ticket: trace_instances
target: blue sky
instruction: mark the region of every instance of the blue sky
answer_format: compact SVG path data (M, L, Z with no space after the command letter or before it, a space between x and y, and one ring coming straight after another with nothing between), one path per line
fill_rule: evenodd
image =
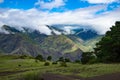
M61 12L62 9L62 11L69 10L75 10L75 9L87 7L101 4L106 5L107 5L107 9L110 10L120 7L120 3L119 0L101 0L101 3L100 1L99 3L100 0L97 1L99 2L94 2L96 0L60 0L63 1L64 5L62 5L56 8L55 6L49 11L57 12ZM42 4L41 4L37 2L44 2L43 6L45 3L49 3L57 1L58 0L0 0L0 8L8 8L21 9L28 10L26 9L36 8L40 10L47 10L50 8L40 8ZM38 4L37 6L36 3L38 3ZM107 1L109 2L106 2Z
M98 33L103 34L113 25L114 25L115 21L120 20L120 0L0 0L0 26L2 26L4 24L15 26L19 26L19 28L21 28L20 26L26 26L32 28L37 29L44 33L49 34L50 34L50 30L45 27L46 23L47 25L62 24L74 24L78 25L89 26L97 31ZM70 27L75 28L72 26L64 26L69 28L66 29L71 29Z

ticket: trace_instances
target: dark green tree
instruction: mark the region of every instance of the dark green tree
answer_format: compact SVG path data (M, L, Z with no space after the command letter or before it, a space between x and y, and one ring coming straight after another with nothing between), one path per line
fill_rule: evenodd
M42 55L39 55L35 57L35 59L40 61L44 61L44 59Z
M75 59L75 63L81 63L81 61L77 59L76 61Z
M107 31L105 35L101 40L102 41L100 41L96 44L96 48L94 49L95 51L95 53L97 56L98 61L101 62L109 63L114 62L120 62L120 21L117 21L115 24L115 26L112 26L110 29L110 31Z
M45 66L49 66L51 64L49 62L45 62L44 65Z
M47 59L47 60L51 61L52 60L52 56L48 56Z
M58 61L64 62L64 60L65 62L64 57L60 57Z
M96 58L95 54L92 53L94 52L85 52L82 54L81 63L84 64L91 64L96 62Z
M63 67L67 67L67 63L64 61L65 62L60 62L60 66Z
M71 62L69 58L65 58L65 62Z

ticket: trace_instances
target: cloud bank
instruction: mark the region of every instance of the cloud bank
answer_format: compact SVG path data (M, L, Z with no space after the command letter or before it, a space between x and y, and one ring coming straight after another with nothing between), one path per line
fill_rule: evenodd
M37 0L39 1L34 4L37 5L41 8L44 9L50 9L57 8L61 7L65 5L65 1L63 0L55 0L48 2L43 1L45 0Z
M4 23L5 24L18 27L19 28L25 27L33 29L37 29L38 30L42 33L48 34L49 35L51 34L51 30L47 27L45 25L63 24L75 24L79 25L88 26L91 28L92 28L98 32L100 34L104 34L113 24L114 26L115 21L116 21L120 20L120 8L114 9L116 10L109 11L105 11L105 10L106 6L104 5L95 5L97 6L92 6L84 8L80 8L75 10L71 10L64 12L55 12L51 13L47 11L45 12L39 10L35 8L29 9L30 10L13 9L1 9L0 16L0 25L1 27ZM96 13L100 11L104 11L105 12L103 12L99 14ZM68 28L64 28L68 31L69 33Z
M115 2L118 2L120 0L83 0L86 1L92 4L102 4L100 3L104 4L107 4Z

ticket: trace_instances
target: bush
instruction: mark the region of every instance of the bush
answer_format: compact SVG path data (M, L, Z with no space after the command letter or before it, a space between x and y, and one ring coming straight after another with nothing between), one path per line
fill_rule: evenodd
M52 56L48 56L47 59L47 60L51 61L52 60Z
M44 65L45 66L49 66L51 64L49 62L45 62Z
M18 58L23 59L33 59L33 57L28 55L22 55Z
M84 52L82 55L82 59L81 60L82 64L91 64L97 62L96 60L96 56L91 52Z
M20 63L18 66L21 67Z
M34 58L40 61L44 61L44 59L42 55L39 55Z
M20 59L24 59L28 56L25 55L22 55L21 54Z
M63 62L64 62L64 57L60 57L58 61Z
M81 61L79 60L75 60L75 63L81 63Z
M66 62L60 62L60 66L63 67L67 67L67 66Z
M57 60L56 62L52 62L52 64L57 64Z
M65 62L71 62L69 58L65 58Z

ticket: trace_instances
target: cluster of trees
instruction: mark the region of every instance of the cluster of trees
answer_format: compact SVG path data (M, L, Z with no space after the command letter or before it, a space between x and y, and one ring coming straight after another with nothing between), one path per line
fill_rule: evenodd
M44 57L41 55L37 55L35 58L36 62L41 61L45 61ZM47 59L49 61L53 60L52 59L52 56L48 56Z
M96 44L96 48L94 48L94 52L91 52L83 53L82 58L83 56L82 61L84 63L92 63L96 62L111 63L116 63L120 62L120 21L117 21L115 24L115 26L112 26L110 29L110 31L107 31L104 37ZM97 56L92 56L95 55Z
M95 49L95 54L97 55L99 63L100 62L107 62L107 63L111 62L109 63L114 62L120 62L120 21L117 21L115 24L115 26L112 26L110 29L110 31L107 31L105 35L102 39L103 40L99 41L100 42L96 44L97 47Z
M71 62L72 61L68 58L61 57L56 61L52 61L52 56L49 56L45 59L42 55L38 55L35 57L35 61L38 62L40 61L41 63L41 61L46 63L44 63L44 66L49 66L51 61L53 65L58 64L59 61L60 66L63 67L67 67L67 62ZM81 61L79 60L75 60L75 63L81 63Z

